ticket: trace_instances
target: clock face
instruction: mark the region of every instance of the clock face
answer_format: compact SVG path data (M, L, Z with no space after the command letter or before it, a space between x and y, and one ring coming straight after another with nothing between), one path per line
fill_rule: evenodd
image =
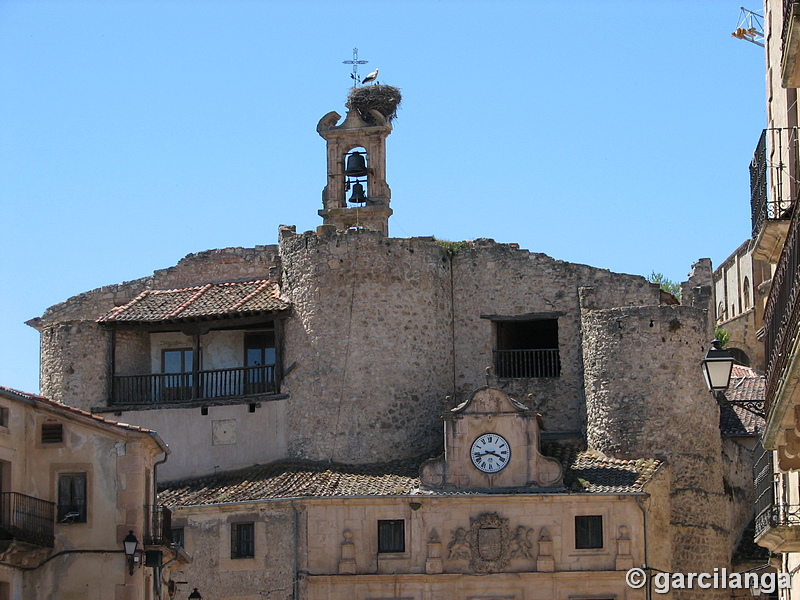
M495 473L500 471L507 466L511 455L511 449L506 439L499 435L494 433L486 433L478 437L473 443L470 450L470 456L472 461L476 468L485 473Z

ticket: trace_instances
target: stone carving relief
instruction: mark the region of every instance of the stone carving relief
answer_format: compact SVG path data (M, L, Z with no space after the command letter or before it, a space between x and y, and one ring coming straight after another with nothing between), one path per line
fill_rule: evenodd
M452 532L453 538L448 545L448 559L455 560L461 559L470 560L471 556L469 541L467 539L467 531L463 528L459 528Z
M504 569L512 559L522 559L533 560L535 556L534 529L521 525L511 530L507 519L502 518L496 513L482 513L478 518L471 518L470 529L460 528L452 531L452 538L448 546L448 559L453 560L470 560L470 567L477 573L492 573Z
M531 559L532 557L531 551L533 547L533 543L528 537L533 534L534 530L521 525L516 528L514 536L511 541L510 558L524 558Z

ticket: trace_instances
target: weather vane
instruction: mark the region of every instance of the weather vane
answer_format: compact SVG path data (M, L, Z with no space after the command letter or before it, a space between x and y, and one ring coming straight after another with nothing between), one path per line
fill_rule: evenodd
M358 60L358 48L353 48L353 59L343 61L343 64L353 64L353 70L350 75L353 80L353 87L356 87L361 81L358 76L357 70L359 64L366 64L370 61L362 60Z

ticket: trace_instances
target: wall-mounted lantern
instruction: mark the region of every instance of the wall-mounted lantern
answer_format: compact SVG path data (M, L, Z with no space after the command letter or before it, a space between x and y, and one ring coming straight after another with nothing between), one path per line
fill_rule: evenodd
M711 342L711 346L702 362L702 370L708 388L715 396L729 387L734 361L733 356L726 350L721 347L720 341L716 339Z
M133 576L135 563L135 555L139 542L132 530L131 530L123 540L124 552L126 556L129 568L129 574Z

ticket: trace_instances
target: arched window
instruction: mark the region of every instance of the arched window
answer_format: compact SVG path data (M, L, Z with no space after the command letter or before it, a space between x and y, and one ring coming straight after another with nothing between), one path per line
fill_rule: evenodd
M722 302L721 301L718 305L718 311L717 318L719 319L723 319L724 313L724 306Z

